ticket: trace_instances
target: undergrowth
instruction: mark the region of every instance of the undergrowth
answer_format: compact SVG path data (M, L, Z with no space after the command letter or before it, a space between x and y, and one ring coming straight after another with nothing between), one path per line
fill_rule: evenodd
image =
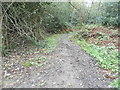
M97 42L93 44L94 43L87 43L85 39L82 37L87 37L89 32L92 28L103 27L101 26L89 25L85 25L82 29L81 27L81 31L85 33L80 34L80 31L79 31L74 35L70 36L69 39L71 40L82 47L84 50L98 61L98 65L103 68L107 70L111 70L113 72L118 72L119 68L118 63L119 63L119 59L120 57L119 56L120 52L119 54L118 50L116 50L114 45L112 43L108 46L110 47L102 46L98 46ZM114 81L110 83L110 85L115 87L120 88L120 79L115 79ZM101 39L101 36L98 37L98 40L104 39L107 40L113 40L111 37L110 39L108 35L104 35L104 37L103 35L100 31L99 34L103 36ZM116 34L116 31L114 30L111 31L115 31Z
M54 35L53 35L47 38L46 40L46 44L44 48L46 50L42 51L45 53L49 53L55 50L57 45L58 39L60 38L61 34L56 34Z
M84 39L80 38L78 38L70 37L70 39L74 41L76 44L81 45L81 46L85 51L98 60L98 62L102 68L107 69L109 69L113 71L113 72L117 72L118 70L118 52L114 50L113 49L112 51L113 47L107 48L103 46L104 47L100 47L93 44L88 44ZM108 51L109 49L109 53Z
M59 34L55 34L53 35L52 35L44 40L44 41L39 42L41 43L32 43L35 45L40 48L40 52L45 53L49 53L55 50L57 45L57 42L61 35ZM28 66L38 65L36 66L41 66L44 64L41 62L44 62L46 58L44 57L42 57L36 60L29 60L23 63L23 66L30 67Z
M111 86L115 86L116 87L120 90L120 79L116 79L111 83L110 84Z
M49 53L55 50L56 46L57 46L57 42L61 35L62 34L56 34L52 35L48 37L43 40L40 40L40 41L36 43L37 42L33 42L33 45L37 46L38 49L39 47L40 52L43 53Z

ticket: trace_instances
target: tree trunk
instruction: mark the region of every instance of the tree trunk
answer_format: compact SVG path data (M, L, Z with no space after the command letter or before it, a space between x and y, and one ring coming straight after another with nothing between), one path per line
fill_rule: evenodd
M0 90L2 87L2 29L1 31L2 27L2 6L1 8L2 3L0 1Z

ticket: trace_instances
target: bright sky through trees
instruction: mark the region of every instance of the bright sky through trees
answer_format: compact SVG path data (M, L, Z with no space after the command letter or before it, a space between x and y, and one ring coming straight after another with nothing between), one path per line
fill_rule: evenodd
M87 7L90 7L93 1L94 0L85 0Z

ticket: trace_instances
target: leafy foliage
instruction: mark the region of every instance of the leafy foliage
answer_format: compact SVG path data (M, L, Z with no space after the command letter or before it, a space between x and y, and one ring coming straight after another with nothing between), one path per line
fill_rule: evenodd
M119 2L94 2L91 6L89 12L90 10L89 15L87 22L88 23L93 23L105 25L110 26L118 26L120 22L118 18L118 12Z
M110 85L115 87L119 89L120 89L120 79L117 79L113 81Z
M79 31L75 36L71 37L71 40L75 41L77 44L81 45L81 46L86 52L87 50L87 54L88 53L99 61L100 66L106 69L109 69L113 71L113 72L117 72L118 70L118 55L119 57L118 52L119 51L115 50L115 47L110 45L111 46L106 48L105 46L100 47L94 44L89 44L83 39L82 35L79 34Z
M118 26L120 22L119 23L118 16L118 8L119 4L116 2L106 2L108 3L102 2L91 2L93 3L89 6L88 7L87 3L73 2L35 2L36 3L28 2L17 2L11 3L4 2L3 4L2 2L3 15L4 13L3 20L3 26L2 30L3 36L3 45L5 49L9 49L14 48L19 45L23 45L24 44L28 42L26 41L32 41L36 43L42 42L39 40L42 40L50 34L61 32L64 29L71 28L74 26L78 26L80 27L84 25L85 24L92 24L90 23L96 24L109 25ZM11 4L10 8L9 6ZM9 7L8 10L7 7Z
M10 3L2 3L4 17L3 18L3 30L2 28L3 36L3 46L7 49L12 49L12 45L17 46L21 44L22 45L26 43L29 41L35 42L35 44L40 42L46 37L50 34L53 33L57 33L70 26L69 24L71 19L71 14L73 10L68 3L56 3L38 2L33 3L31 2L14 2L8 10L7 7L8 5L9 7ZM5 11L6 10L8 11Z

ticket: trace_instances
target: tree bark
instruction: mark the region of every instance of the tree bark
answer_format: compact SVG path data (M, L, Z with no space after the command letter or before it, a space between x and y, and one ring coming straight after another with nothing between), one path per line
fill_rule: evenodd
M0 90L2 87L2 29L1 31L2 27L2 6L1 8L2 3L0 1Z

